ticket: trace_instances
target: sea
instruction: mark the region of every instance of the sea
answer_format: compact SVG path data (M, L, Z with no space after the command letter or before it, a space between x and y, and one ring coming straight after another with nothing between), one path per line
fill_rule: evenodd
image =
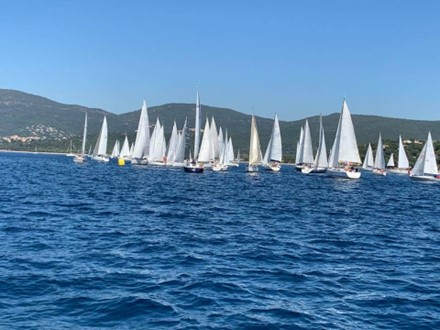
M141 166L121 166L91 162L80 165L63 155L0 153L0 329L95 329L104 328L127 329L440 329L440 185L414 182L408 176L390 175L382 177L365 172L358 181L298 174L292 166L284 165L280 173L261 172L255 175L246 174L244 165L222 173L207 171L202 174L185 173L182 169Z

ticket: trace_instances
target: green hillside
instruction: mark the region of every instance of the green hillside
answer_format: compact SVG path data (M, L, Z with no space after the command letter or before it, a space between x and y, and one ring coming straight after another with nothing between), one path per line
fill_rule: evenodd
M140 114L140 109L118 115L99 109L94 109L76 105L68 105L56 102L43 97L12 90L0 89L0 136L4 137L16 134L22 136L39 136L45 138L38 141L32 141L25 144L0 142L0 148L27 150L33 150L37 144L40 150L62 151L66 150L71 139L79 147L84 123L84 114L87 110L89 117L89 130L88 145L94 144L101 125L103 116L107 116L109 128L109 150L117 137L121 141L127 132L131 142L134 138ZM362 156L364 151L364 146L370 142L375 145L380 131L384 140L388 141L390 152L400 133L404 139L413 139L425 140L429 130L435 140L440 138L440 121L422 121L374 116L352 114L358 142ZM251 116L231 109L202 105L202 128L207 116L210 120L214 116L217 126L222 127L223 131L227 128L229 133L232 137L235 149L240 148L242 154L247 155L249 141ZM188 127L194 128L195 104L173 103L148 108L151 128L158 116L165 127L167 138L171 131L172 125L175 119L179 129L183 126L184 120L188 117ZM287 160L292 160L295 153L296 144L304 119L296 121L279 121L282 133L284 154ZM339 112L323 117L328 150L331 146L339 119ZM263 152L268 142L273 122L272 118L257 117L257 123ZM314 144L318 144L319 118L318 114L308 118ZM414 151L418 149L418 145L413 147Z

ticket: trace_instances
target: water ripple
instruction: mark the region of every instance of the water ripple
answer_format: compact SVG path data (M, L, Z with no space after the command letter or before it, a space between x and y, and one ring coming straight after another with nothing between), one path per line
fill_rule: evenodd
M225 173L206 172L202 175L191 175L175 169L130 166L122 167L92 163L79 167L67 157L0 153L0 206L0 328L19 328L90 329L100 327L123 329L165 328L182 329L440 329L440 258L439 185L423 185L401 176L378 177L366 172L358 182L300 175L285 165L281 173L248 175L240 167Z

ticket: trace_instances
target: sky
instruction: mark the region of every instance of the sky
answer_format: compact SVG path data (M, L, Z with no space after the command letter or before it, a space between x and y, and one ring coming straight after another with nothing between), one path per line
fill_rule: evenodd
M123 113L139 109L144 98L149 106L178 102L194 103L198 86L202 104L229 108L242 112L272 118L276 112L281 120L298 120L309 116L339 112L345 97L352 113L425 120L440 120L440 1L423 0L371 0L367 1L313 0L239 0L205 1L93 0L0 0L0 88L14 89L46 97L59 102L99 108L116 113Z

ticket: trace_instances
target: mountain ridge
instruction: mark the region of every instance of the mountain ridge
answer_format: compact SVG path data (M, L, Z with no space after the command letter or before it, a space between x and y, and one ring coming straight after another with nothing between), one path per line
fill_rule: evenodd
M48 130L53 133L46 136L46 140L53 139L63 141L81 138L84 122L84 114L87 110L89 120L88 124L90 137L88 142L92 143L101 126L103 115L107 116L110 135L109 143L127 133L132 140L135 136L141 108L121 114L115 114L102 109L92 108L74 104L64 104L45 97L10 89L0 89L0 137L15 135L26 136L42 136ZM430 130L434 138L440 138L440 121L417 120L387 117L372 115L352 114L358 144L364 145L370 142L375 143L380 132L385 140L397 140L399 133L406 139L413 139L424 140ZM221 126L223 130L228 129L228 134L233 137L234 147L246 152L249 144L250 124L251 115L243 113L233 109L216 107L202 104L202 128L207 117L211 120L214 115L217 126ZM188 117L188 127L194 127L195 103L169 103L161 105L148 107L150 123L153 126L158 116L165 127L166 134L170 134L174 119L180 130L184 121ZM279 120L283 139L283 150L284 154L294 155L300 128L305 123L305 119L290 121ZM263 152L268 142L274 119L257 116L257 123ZM329 148L333 140L339 118L339 113L333 113L323 117L324 126L326 133L326 140ZM319 118L318 114L307 118L310 126L314 145L318 144Z

